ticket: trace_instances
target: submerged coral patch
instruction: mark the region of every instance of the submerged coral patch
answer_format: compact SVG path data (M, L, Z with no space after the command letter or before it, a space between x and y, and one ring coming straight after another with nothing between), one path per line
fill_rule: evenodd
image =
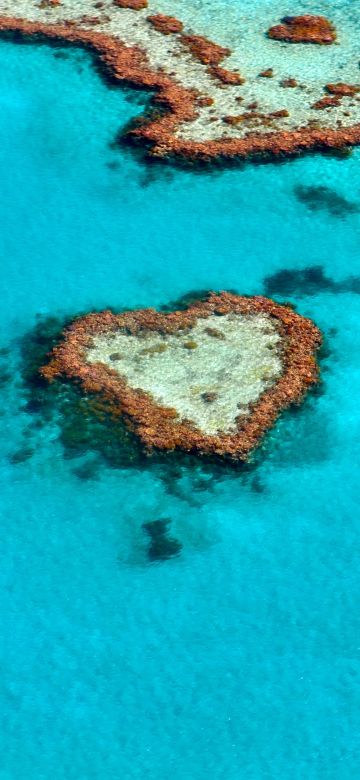
M318 373L314 355L321 342L320 332L312 323L289 308L262 297L248 298L227 293L212 294L204 301L192 304L188 309L164 314L151 309L127 312L117 315L107 311L77 319L64 334L64 339L53 351L50 362L42 368L42 375L50 381L62 377L79 382L87 393L98 395L115 418L119 416L149 450L156 449L170 450L180 449L201 454L214 454L237 460L245 460L284 407L301 400L307 388L317 381ZM111 360L114 352L120 357L117 361Z
M343 293L348 292L360 294L360 277L356 276L350 276L340 281L336 281L330 277L327 276L322 266L316 265L301 270L295 269L284 269L266 277L264 281L264 293L269 296L276 295L286 296L293 295L300 297L304 295L308 296L315 295L326 292L335 293Z
M169 531L170 519L159 519L146 522L142 526L150 541L148 549L148 557L151 562L167 560L180 554L183 545L176 539L169 535Z
M312 211L318 211L323 210L328 212L331 216L338 217L342 217L359 212L360 206L352 201L349 200L329 187L324 185L307 185L299 184L294 187L294 192L297 199Z

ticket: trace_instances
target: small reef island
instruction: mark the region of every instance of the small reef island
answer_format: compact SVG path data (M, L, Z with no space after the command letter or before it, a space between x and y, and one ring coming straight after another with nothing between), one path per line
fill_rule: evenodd
M355 26L360 23L360 10L353 9L353 33L335 26L331 19L311 14L273 19L270 25L259 18L253 46L246 45L246 23L236 31L236 45L231 48L203 36L202 31L189 29L180 19L162 13L155 0L0 0L0 32L17 40L22 38L83 46L95 53L112 78L123 84L154 91L151 109L123 134L132 142L143 144L154 157L193 161L247 157L251 155L287 155L307 149L322 148L342 148L360 142L360 85Z
M247 297L224 292L209 294L205 299L194 302L187 309L165 313L151 309L133 310L118 314L106 311L77 318L64 332L63 337L40 372L49 381L60 378L77 382L87 395L99 394L111 415L121 417L149 453L153 450L182 450L203 455L213 455L236 461L245 461L283 409L302 400L306 392L318 379L316 352L321 343L321 334L312 321L299 315L290 307L261 296Z

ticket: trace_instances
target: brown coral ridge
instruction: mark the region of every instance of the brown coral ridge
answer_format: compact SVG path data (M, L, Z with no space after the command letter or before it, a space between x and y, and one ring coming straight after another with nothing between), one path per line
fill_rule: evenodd
M224 68L220 66L213 65L208 68L208 71L212 76L226 85L239 86L245 84L245 79L236 71L232 71Z
M113 4L121 8L127 9L138 10L142 10L147 7L148 3L147 0L113 0Z
M314 103L310 108L317 110L322 110L336 107L340 105L341 97L340 95L328 95L321 98Z
M223 59L231 54L231 50L213 42L202 36L198 35L182 35L181 39L184 45L188 47L193 57L203 64L213 66L218 66Z
M353 96L360 91L360 85L353 85L345 83L330 83L325 86L325 90L329 93L333 95L341 96L342 97Z
M271 27L267 33L268 37L275 40L293 43L308 43L322 45L331 45L336 39L336 30L329 20L322 16L306 15L300 16L287 16L282 19L281 24Z
M181 37L182 42L190 51L193 57L203 64L208 65L208 73L214 78L226 85L238 86L245 83L245 79L236 71L228 70L219 66L220 62L231 53L230 49L222 47L202 36L196 35L183 34ZM175 17L159 14L151 16L146 18L154 27L159 32L166 35L181 33L183 29L183 23Z
M41 373L49 381L62 377L79 383L86 393L100 394L112 415L123 417L125 423L138 437L147 450L172 450L179 449L200 454L214 455L237 461L246 460L283 409L294 403L300 403L309 387L318 381L318 369L314 355L321 344L321 333L311 321L295 313L292 309L260 296L250 298L223 292L219 294L211 293L207 300L190 305L189 309L162 314L151 308L117 314L107 311L88 315L77 320L64 332L64 339L52 352L49 363L42 368ZM176 410L159 405L145 391L129 387L125 379L112 369L101 363L86 363L86 348L91 346L93 336L121 329L134 336L144 331L155 331L161 334L170 334L193 326L199 318L206 318L215 313L219 316L232 312L244 315L265 313L276 320L282 338L283 372L277 383L263 393L246 418L238 417L238 431L230 434L207 435L198 430L190 421L179 420Z
M270 132L265 134L251 133L244 138L222 138L206 141L186 140L175 132L182 122L192 120L196 114L196 95L192 90L186 89L162 72L151 70L145 55L136 46L130 47L112 36L89 29L82 29L74 24L67 23L57 24L30 22L24 19L0 16L0 33L15 35L16 39L27 38L82 46L97 54L102 64L115 80L128 85L155 91L165 111L152 118L147 118L125 134L130 141L147 145L152 156L162 158L166 157L186 161L202 160L207 163L214 159L247 158L251 156L287 156L310 149L337 149L360 143L360 125L332 129L324 128L301 127L295 130Z
M183 26L182 22L175 18L171 16L167 16L163 14L155 14L157 15L148 16L147 21L159 32L166 35L179 33L183 30Z

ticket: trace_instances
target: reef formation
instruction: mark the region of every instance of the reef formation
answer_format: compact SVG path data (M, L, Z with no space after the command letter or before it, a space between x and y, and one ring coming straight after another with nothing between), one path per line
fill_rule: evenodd
M336 32L334 26L323 16L304 15L302 16L289 16L283 18L281 24L276 25L269 29L268 34L271 39L295 43L308 43L322 45L329 45L335 42L336 38Z
M239 28L239 41L231 49L187 28L183 21L160 12L154 0L0 0L0 32L15 39L45 40L57 43L83 46L96 54L104 68L117 82L154 91L151 110L123 133L129 142L143 144L151 155L158 158L207 161L257 155L286 155L314 148L340 148L360 142L360 100L357 93L358 64L347 35L332 25L331 21L319 16L285 17L281 24L256 32L258 43L257 57L262 66L254 66L254 49L242 44L244 29ZM309 43L324 44L313 48L309 58ZM315 76L312 67L315 62L317 71Z
M209 294L206 300L197 301L184 310L162 313L152 309L133 310L118 314L107 311L87 315L76 320L65 330L62 341L52 350L49 361L40 371L48 382L61 378L76 382L86 394L97 394L113 417L121 418L130 431L137 436L148 453L154 450L181 450L203 455L213 455L236 461L246 460L283 409L294 403L300 403L308 389L318 381L316 353L321 343L321 334L312 322L298 314L290 307L260 296L248 297L223 292Z

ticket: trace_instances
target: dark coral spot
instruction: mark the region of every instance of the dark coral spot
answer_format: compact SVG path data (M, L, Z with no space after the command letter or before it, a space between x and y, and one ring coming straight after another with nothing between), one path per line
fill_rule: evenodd
M148 556L150 561L166 560L180 554L182 547L180 542L168 534L168 527L170 523L170 519L159 519L144 523L142 527L150 538L150 542L148 550Z
M0 371L0 388L3 387L8 384L11 380L11 376L8 372L4 370L5 371Z
M9 460L11 464L16 465L27 461L33 456L34 452L33 448L24 446L14 452L9 456Z
M79 480L86 481L97 479L99 474L99 462L96 460L88 460L83 463L74 469L73 468L73 473Z
M324 185L314 186L308 186L299 184L294 187L294 193L297 199L312 211L319 211L323 210L328 212L332 216L339 217L343 217L349 214L357 213L360 211L358 204L348 200L343 196L339 194L334 190Z
M333 292L336 291L336 284L332 279L326 276L321 266L312 266L302 270L292 269L284 269L264 278L264 289L265 295L271 296L275 294L284 296L291 295L301 296L302 295L314 295L320 292L329 291Z
M306 295L314 295L325 292L336 293L343 293L348 292L358 294L360 293L360 276L350 276L340 281L336 281L326 275L322 266L315 265L301 270L295 269L284 269L264 278L264 294L271 297L275 295L279 295L283 296L292 295L299 297Z

